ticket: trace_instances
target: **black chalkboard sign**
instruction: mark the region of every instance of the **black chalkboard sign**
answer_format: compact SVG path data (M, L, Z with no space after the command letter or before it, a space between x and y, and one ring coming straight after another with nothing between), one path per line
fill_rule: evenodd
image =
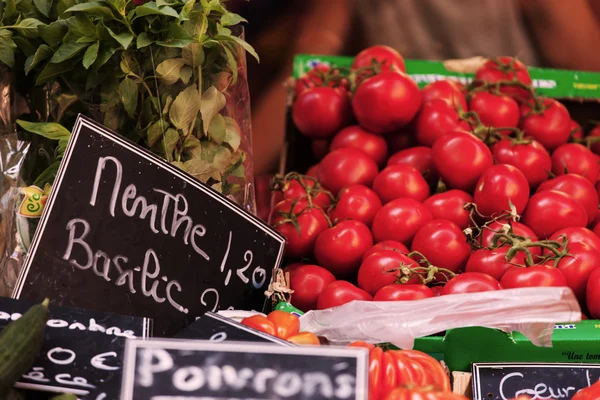
M15 386L22 389L72 393L82 398L98 400L117 400L119 396L125 343L128 338L147 338L151 332L151 320L144 318L118 315L79 309L59 307L50 305L50 319L47 324L42 351L30 371L21 377ZM19 317L35 303L0 297L0 330Z
M312 400L331 399L368 399L368 350L360 348L345 348L310 346L284 347L271 344L241 343L219 343L215 342L165 339L144 341L127 340L121 400L146 399L179 399L183 398L212 399L308 399Z
M600 364L547 363L473 363L472 369L473 373L472 383L474 400L505 400L512 399L520 395L527 395L539 399L551 398L569 400L580 390L587 387L600 380Z
M208 312L200 317L193 323L177 334L175 337L179 339L199 339L220 342L227 341L272 343L290 347L296 346L289 342L241 324L236 321L211 312Z
M156 156L87 118L79 116L46 207L12 297L39 301L46 297L52 298L58 305L71 306L153 318L156 336L172 336L205 312L228 308L261 310L265 304L264 293L268 286L274 268L279 266L284 250L284 238L267 225L220 194Z

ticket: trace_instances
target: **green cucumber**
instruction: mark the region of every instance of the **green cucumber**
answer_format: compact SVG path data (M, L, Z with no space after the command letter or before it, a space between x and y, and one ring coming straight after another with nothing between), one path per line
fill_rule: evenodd
M48 306L49 302L47 298L43 303L33 306L17 320L12 322L1 331L0 336L0 395L5 396L11 389L17 380L31 368L42 346L46 324L49 318Z

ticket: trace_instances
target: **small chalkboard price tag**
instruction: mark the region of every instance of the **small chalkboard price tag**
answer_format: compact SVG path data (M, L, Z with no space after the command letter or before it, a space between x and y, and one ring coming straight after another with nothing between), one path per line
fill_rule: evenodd
M515 398L520 395L527 395L535 399L570 399L580 390L592 385L600 379L600 364L550 363L473 363L472 367L473 375L472 383L474 400L506 400Z
M218 342L228 341L272 343L290 347L295 345L287 341L259 331L241 324L236 321L211 312L207 312L193 323L177 334L174 338L183 339L195 339L208 340Z
M145 339L151 335L151 321L146 318L110 314L80 309L49 306L50 318L47 324L43 346L39 356L32 367L16 384L18 388L37 391L71 393L83 398L95 400L117 400L119 396L126 339L138 338ZM19 317L35 303L0 297L0 330Z
M368 396L368 353L366 349L311 346L284 347L271 344L243 343L218 343L207 341L199 341L164 339L163 340L127 341L121 400L150 399L172 400L185 398L204 399L304 399L308 400L335 399L357 399L366 400Z
M283 256L285 240L279 233L228 199L167 162L88 118L79 116L74 128L50 196L12 297L40 301L45 297L52 298L59 305L85 308L153 318L156 336L172 336L205 312L228 308L261 310L264 305L264 291L268 288L273 269L278 267Z

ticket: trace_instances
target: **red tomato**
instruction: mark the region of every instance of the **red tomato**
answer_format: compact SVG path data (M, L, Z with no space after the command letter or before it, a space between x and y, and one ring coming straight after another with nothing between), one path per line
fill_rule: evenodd
M591 274L588 280L586 287L587 287L586 294L586 302L590 317L596 319L600 319L600 268L596 268Z
M592 248L600 252L600 238L593 232L586 228L580 227L567 227L559 230L555 232L550 236L549 240L556 241L560 241L563 236L568 239L568 244L571 245L576 243L580 243Z
M330 147L331 151L342 148L352 148L360 150L364 152L376 162L380 166L384 165L388 154L388 146L386 140L381 136L368 132L359 126L351 126L341 130L333 139Z
M448 133L458 130L470 131L470 125L465 121L461 120L456 109L445 101L441 99L434 99L424 104L416 118L414 125L416 134L416 138L419 144L431 147L437 139Z
M600 136L600 125L596 125L595 127L590 130L587 136L587 137L591 138L595 138ZM591 145L591 149L594 154L600 155L600 142L596 141L598 142L593 142Z
M531 104L526 104L521 107L521 118L520 128L524 131L526 136L530 136L539 142L549 151L551 151L568 142L570 130L570 118L568 110L559 102L553 99L544 98L542 101L544 106L544 111L538 113L533 110Z
M583 176L593 184L597 183L598 177L598 161L594 154L586 147L580 144L574 143L570 143L562 145L555 150L552 155L552 173L558 176L566 174L577 174Z
M467 103L463 92L463 88L461 84L455 81L444 79L427 84L421 91L423 102L424 103L428 102L434 99L442 99L455 108L460 107L461 110L467 110Z
M470 213L464 208L465 204L473 202L473 198L466 192L459 190L451 190L430 196L424 203L432 213L434 219L445 219L454 222L462 231L471 224Z
M330 228L323 231L318 237L315 243L314 250L314 255L319 265L327 269L337 276L341 276L345 277L353 275L357 271L361 264L363 254L373 245L373 240L371 232L367 226L359 221L349 220L345 220Z
M510 81L515 80L527 85L531 85L532 81L525 65L521 62L511 57L502 56L488 61L476 71L475 80L492 83L500 81ZM530 98L530 93L525 89L513 86L502 86L500 89L501 93L511 96L521 101L525 100Z
M450 221L442 219L438 219L429 222L418 230L412 242L411 250L419 252L425 256L429 262L438 267L442 268L455 272L463 269L471 253L471 249L461 229L454 223Z
M573 139L583 139L584 135L583 130L580 124L573 120L571 120L570 123L570 137Z
M567 282L562 272L556 268L544 265L535 265L530 267L513 267L507 271L505 273L500 281L500 285L505 289L532 287L568 287Z
M318 296L328 285L336 280L333 274L324 268L316 265L301 265L290 271L290 287L293 291L291 302L295 307L305 312L316 309Z
M512 98L506 95L500 94L496 94L485 91L477 91L471 97L469 104L469 110L477 113L483 125L494 128L505 127L517 127L520 119L520 113L519 104ZM509 134L511 131L501 131L505 134Z
M366 186L360 185L353 185L344 188L338 194L338 198L334 208L330 211L330 215L332 222L337 223L344 220L356 220L361 222L370 227L377 212L381 209L382 205L381 201L375 192Z
M415 116L421 106L421 94L417 85L408 75L400 72L386 71L366 79L360 83L354 93L352 104L355 116L361 126L373 133L391 133L398 130L408 124Z
M600 398L600 382L596 382L596 383L578 392L573 396L572 400L596 400Z
M300 178L296 179L291 179L283 183L281 190L284 200L289 200L292 202L296 202L301 199L311 200L313 205L315 205L325 209L331 205L332 200L329 194L325 192L319 183L313 180L305 178Z
M373 222L372 229L373 235L376 242L387 240L394 240L402 242L406 245L410 245L416 232L425 224L434 218L428 208L423 204L413 199L404 198L394 200L386 204L382 208L376 215Z
M291 336L298 334L300 329L300 323L299 319L296 315L283 311L279 310L275 310L268 314L267 319L273 323L275 327L275 335L282 339L286 339Z
M581 303L585 302L586 284L590 275L600 264L600 252L582 243L574 243L568 245L568 254L559 260L556 266L563 274L567 282L567 284L573 291ZM551 260L547 264L552 266L555 260Z
M323 63L321 63L301 76L296 82L295 87L296 97L310 88L321 86L337 87L341 86L347 89L348 83L346 79L337 77L338 73L336 71L332 72L329 66ZM327 85L324 85L324 80L328 80Z
M320 341L316 335L310 332L301 332L297 334L287 338L288 342L293 343L299 345L320 345Z
M485 216L498 216L511 211L511 203L516 209L517 214L521 214L524 210L528 202L530 190L528 181L522 172L514 166L503 164L498 164L488 168L478 180L474 195L474 199L479 212Z
M450 391L439 391L431 388L407 387L398 387L389 392L388 395L382 400L467 400L467 398L459 394L456 394Z
M540 192L546 190L554 190L565 193L586 210L589 225L593 222L598 212L599 197L595 187L586 179L580 175L572 174L565 174L549 180L543 183L538 187L537 192Z
M409 252L408 248L402 243L397 241L391 240L386 240L379 242L370 248L363 256L363 261L369 256L378 252L389 250L396 251L401 253L408 254Z
M374 301L401 301L418 300L428 298L435 297L434 293L428 286L421 284L390 284L379 289L374 296Z
M315 139L317 140L312 140L311 144L311 148L313 155L317 160L321 160L329 151L329 140L325 139Z
M494 158L497 163L512 165L518 168L525 176L529 183L530 187L535 188L542 182L548 179L548 172L552 167L550 156L544 147L538 142L531 139L527 139L523 142L514 141L507 138L501 140L494 145L492 149Z
M411 350L391 350L385 351L379 347L359 341L350 344L349 347L359 347L369 349L369 399L381 399L396 387L408 385L422 387L426 386L440 390L450 392L450 380L442 365L432 357L419 351ZM426 397L422 398L436 400L436 397ZM413 400L417 398L409 398Z
M338 280L327 286L320 294L317 301L317 309L321 310L342 305L354 300L371 301L373 297L365 291L346 281Z
M497 220L484 227L479 238L479 243L484 247L493 247L493 239L496 234L503 231L503 227L506 223L510 226L514 235L530 239L534 242L539 240L534 231L527 226L519 222L502 220ZM539 248L534 247L529 249L533 255L541 255L541 252Z
M349 96L345 90L326 87L315 87L306 90L298 96L293 105L292 112L292 117L295 125L302 134L313 139L322 139L330 137L343 128L350 124L352 117Z
M404 266L411 268L418 267L417 263L404 254L391 250L386 250L375 253L364 259L359 269L357 282L359 287L367 292L371 295L374 295L383 287L397 282L399 273L398 269ZM410 283L416 283L421 282L417 276L409 280Z
M458 132L454 132L443 136L434 143L432 150L432 155L436 169L447 186L453 189L459 189L468 192L472 192L476 185L479 178L487 169L493 165L493 158L491 152L484 142L469 133Z
M307 170L306 175L312 177L316 179L319 179L318 170L318 164L316 164L312 166Z
M454 277L446 283L441 291L441 295L458 294L481 292L501 290L502 288L499 282L494 278L486 274L478 272L465 272Z
M553 233L560 229L573 226L577 226L586 227L588 218L585 209L569 196L561 192L554 190L547 190L536 193L532 196L525 211L523 220L525 224L533 230L539 238L547 238Z
M276 329L274 324L266 317L258 314L242 319L241 324L255 329L262 332L275 336L276 334Z
M406 72L405 63L402 55L392 48L388 46L380 45L375 45L362 50L355 58L352 64L352 69L357 69L372 66L374 60L379 63L380 63L383 71L397 70L399 71Z
M411 198L418 201L422 201L429 197L430 191L429 186L419 171L410 165L402 164L385 167L375 178L373 182L373 188L384 204L398 198Z
M425 178L429 184L436 184L439 178L434 166L431 152L431 148L423 146L419 146L399 151L388 159L387 166L391 166L404 164L416 168Z
M513 266L513 264L519 264L523 265L525 256L524 252L518 252L516 256L510 261L507 261L506 254L510 248L506 246L495 249L479 249L474 251L470 256L467 262L465 269L466 272L474 272L483 273L488 275L499 281L503 276L505 272Z
M294 258L298 259L312 255L315 242L319 234L330 226L323 210L318 207L310 207L306 201L302 200L298 202L292 207L292 202L288 200L284 200L275 206L272 221L273 227L286 237L286 256L290 258ZM294 219L297 226L294 226Z
M350 148L342 148L331 152L319 163L319 176L321 183L335 195L344 187L356 184L370 186L378 172L377 164L367 155L363 152L359 150Z
M388 144L388 149L390 154L393 154L399 151L413 147L417 144L414 132L407 127L394 133L387 134L384 136Z

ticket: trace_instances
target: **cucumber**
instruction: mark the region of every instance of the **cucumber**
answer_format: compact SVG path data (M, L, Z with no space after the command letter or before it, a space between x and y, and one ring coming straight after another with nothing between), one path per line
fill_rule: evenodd
M33 306L17 320L12 322L1 331L0 336L0 398L4 398L11 389L16 381L31 368L42 346L46 324L49 318L48 306L49 302L47 298L43 303Z

